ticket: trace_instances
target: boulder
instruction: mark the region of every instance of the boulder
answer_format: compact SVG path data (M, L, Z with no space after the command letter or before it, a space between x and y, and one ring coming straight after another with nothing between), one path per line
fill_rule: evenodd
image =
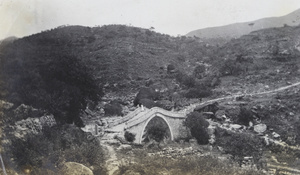
M128 150L126 151L131 150L132 150L132 146L127 144L124 144L120 145L121 146L117 149L120 150Z
M0 109L3 108L1 109L7 110L11 109L14 105L14 104L1 100L0 101Z
M244 128L242 127L244 126L237 124L230 124L230 128L234 129L235 130Z
M93 174L92 170L85 166L79 163L75 162L66 162L61 169L58 174L69 175L93 175Z
M133 171L135 170L128 170L123 174L126 175L140 175L140 173L138 172Z
M202 105L196 107L194 110L194 111L201 112L199 113L204 112L212 112L213 114L217 114L215 113L219 110L219 106L218 102L215 102L204 106L200 106Z
M275 139L279 139L280 137L280 135L278 133L274 132L272 134Z
M47 126L51 127L57 124L55 119L53 115L45 115L41 117L40 116L39 120L42 126Z
M37 109L36 109L31 106L26 106L28 105L21 104L21 105L17 107L14 111L14 115L16 120L20 120L28 118L36 118L41 117L44 113L45 112Z
M266 131L267 127L265 124L256 124L258 125L254 125L254 131L258 133L262 133Z
M37 134L41 132L42 130L42 126L38 118L28 118L25 120L21 120L16 122L14 126L14 130L13 132L16 137L22 138L27 134Z

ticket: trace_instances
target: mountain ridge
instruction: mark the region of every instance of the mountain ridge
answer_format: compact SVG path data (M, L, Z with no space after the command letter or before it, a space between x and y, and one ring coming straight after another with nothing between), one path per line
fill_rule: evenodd
M240 36L248 34L254 31L255 31L263 29L277 27L275 28L286 26L286 25L291 26L295 26L300 25L300 9L297 10L288 14L284 16L276 17L269 17L256 20L247 22L242 22L225 25L222 26L212 27L205 28L192 31L186 34L186 36L191 36L191 37L195 36L200 38L204 40L207 39L214 39L219 38L228 41L231 39L240 37Z

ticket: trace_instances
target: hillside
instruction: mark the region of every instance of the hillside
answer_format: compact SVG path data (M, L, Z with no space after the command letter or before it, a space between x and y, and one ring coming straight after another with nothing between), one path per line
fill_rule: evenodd
M215 43L216 41L223 42L223 43L230 40L231 39L235 38L239 38L240 36L248 34L253 31L270 28L276 28L286 26L284 25L291 26L296 26L300 24L300 9L297 10L287 15L279 17L275 17L265 18L253 21L238 23L231 24L223 26L216 27L212 27L201 29L195 30L190 32L185 36L191 36L191 37L195 36L200 38L205 41L212 41Z
M6 47L5 54L8 55L15 51L15 55L22 55L22 57L15 57L12 59L18 59L27 60L46 56L50 53L56 52L59 54L74 55L88 65L98 80L108 87L128 84L131 80L152 78L159 77L162 70L166 69L167 65L172 64L177 68L185 72L192 70L190 62L194 63L201 60L203 55L207 55L208 52L213 53L212 49L206 47L202 44L192 39L184 37L178 37L176 38L154 32L147 29L117 25L97 27L92 28L77 26L69 26L61 27L30 36L17 40L12 44ZM1 59L7 59L4 55Z
M295 170L299 167L299 149L289 150L300 144L300 106L299 102L300 64L300 26L286 26L255 31L236 39L232 39L222 46L210 46L193 37L171 37L145 29L120 25L110 25L99 27L64 26L27 37L13 40L0 45L0 110L1 148L4 162L11 165L8 169L19 171L29 170L37 174L57 173L60 166L68 161L79 163L90 168L94 174L104 174L119 168L121 174L139 172L143 174L160 173L169 171L181 174L196 174L200 172L220 174L265 174L257 168L268 170L266 163L274 161L276 165ZM175 112L182 111L194 113L194 134L170 144L168 138L161 143L153 142L143 145L130 145L128 138L122 133L120 138L110 131L105 132L106 125L116 121L126 121L126 114L133 115L137 111L142 111L139 115L143 115L148 111L133 105L135 102L149 108L156 106ZM209 140L205 140L204 145L198 145L192 137L205 135L206 131L210 133ZM94 136L90 133L85 133L74 125L81 126L86 125L87 131L100 135ZM154 133L163 135L165 130L154 129ZM258 132L253 128L262 125L264 130ZM277 145L286 143L288 150ZM99 133L89 130L99 128ZM131 139L136 136L127 133ZM160 162L169 162L168 166ZM269 144L266 139L273 143L281 144ZM205 128L197 127L205 124ZM110 135L115 139L108 139Z

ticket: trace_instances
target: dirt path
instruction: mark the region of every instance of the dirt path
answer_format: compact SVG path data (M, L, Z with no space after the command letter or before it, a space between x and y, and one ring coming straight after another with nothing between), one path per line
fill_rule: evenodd
M261 92L254 93L234 94L229 96L223 97L218 98L209 100L204 102L193 104L189 106L182 110L180 111L183 111L187 113L192 112L196 106L208 104L214 102L222 101L223 100L235 98L241 96L252 96L263 95L270 94L285 90L293 87L298 86L300 85L300 82L298 82L293 84L285 86L272 90Z
M117 157L115 149L105 141L101 141L101 145L106 149L107 153L106 152L107 158L106 162L105 162L108 174L108 175L112 175L120 168L118 168L120 163Z

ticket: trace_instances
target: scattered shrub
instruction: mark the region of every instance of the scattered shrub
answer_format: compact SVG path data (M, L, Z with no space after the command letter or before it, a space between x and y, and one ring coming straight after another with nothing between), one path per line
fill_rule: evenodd
M148 154L139 150L140 151L134 151L135 157L137 159L135 164L124 164L119 167L120 172L116 175L131 174L140 174L153 175L162 174L167 171L169 174L184 175L191 174L189 175L194 175L198 174L205 175L237 174L242 175L261 175L266 173L252 169L238 167L235 163L229 160L220 160L219 158L212 156L203 156L191 155L179 157L171 158L164 156L148 156Z
M207 128L209 125L209 124L199 112L193 112L188 114L186 120L185 119L185 124L190 130L192 136L195 137L199 145L200 144L208 144L209 136L207 132Z
M133 133L126 131L124 135L124 136L126 140L126 141L131 142L133 142L135 139L135 135Z
M141 88L137 95L136 96L134 100L134 105L136 106L140 104L140 100L142 99L146 99L157 100L159 96L159 93L157 92L152 88Z
M200 65L196 66L193 73L195 77L199 79L203 78L203 77L205 73L206 69L204 65Z
M110 104L106 104L104 107L105 116L115 116L113 115L121 116L123 115L122 111L122 107L118 102L114 101L113 100Z
M174 73L176 68L175 67L173 64L169 64L167 67L167 73Z
M156 106L155 102L151 99L141 99L139 103L141 105L145 106L147 108L151 109L151 108Z
M177 76L175 77L178 82L183 85L189 88L191 88L195 86L196 84L196 79L195 81L194 77L188 75L181 72L179 72L175 75Z
M243 68L241 63L238 63L236 60L228 59L226 60L225 60L220 69L220 72L224 75L238 75L244 71L244 68Z
M244 107L240 107L240 113L238 115L237 123L247 126L248 126L250 121L253 122L254 118L254 115L252 111L251 110Z

